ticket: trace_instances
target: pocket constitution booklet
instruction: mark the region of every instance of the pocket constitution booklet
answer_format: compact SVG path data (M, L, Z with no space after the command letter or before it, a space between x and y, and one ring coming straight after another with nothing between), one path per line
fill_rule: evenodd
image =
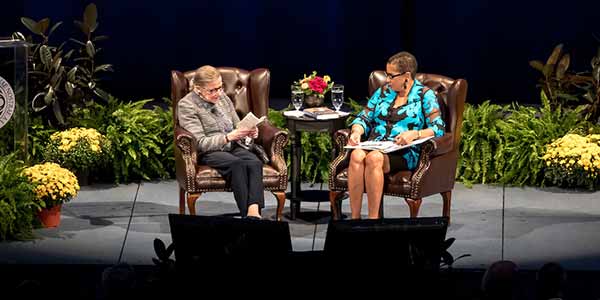
M366 141L362 142L357 145L353 146L348 145L343 148L348 149L352 149L375 150L380 151L383 153L388 153L413 146L424 142L433 138L433 136L431 136L415 140L411 144L403 145L398 145L391 141Z
M253 128L262 122L266 119L266 116L260 117L262 118L258 118L251 112L249 112L238 124L237 128L249 128L249 129Z
M327 107L315 107L313 108L307 108L303 110L304 114L309 117L320 120L333 119L339 118L340 115L335 111Z

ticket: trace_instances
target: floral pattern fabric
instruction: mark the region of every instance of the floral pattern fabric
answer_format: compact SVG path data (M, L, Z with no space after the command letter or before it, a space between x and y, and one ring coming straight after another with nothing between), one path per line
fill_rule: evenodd
M396 135L408 130L432 129L436 137L442 136L445 131L445 124L442 118L438 101L434 91L429 89L425 89L424 85L416 79L407 97L407 103L393 109L393 104L396 98L397 92L385 86L376 90L369 100L365 109L360 112L357 117L352 123L352 125L357 124L363 127L368 140L381 141L393 141ZM420 147L421 146L417 145L409 148L402 154L410 170L416 168L419 159Z

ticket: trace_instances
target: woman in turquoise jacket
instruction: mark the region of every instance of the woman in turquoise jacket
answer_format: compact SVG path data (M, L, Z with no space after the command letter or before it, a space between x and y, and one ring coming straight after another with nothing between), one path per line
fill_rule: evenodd
M356 145L363 139L377 141L394 141L397 145L411 144L414 140L431 136L442 136L445 131L445 125L442 119L439 105L434 91L427 88L415 78L417 70L417 62L415 57L407 52L400 52L389 58L386 67L386 83L374 92L366 106L352 123L348 145ZM377 218L383 190L384 174L401 170L412 170L416 168L419 157L420 147L416 145L401 150L385 154L379 151L370 151L359 149L353 150L350 157L350 163L348 171L348 183L352 218L358 220L361 216L362 196L366 188L368 203L368 219Z

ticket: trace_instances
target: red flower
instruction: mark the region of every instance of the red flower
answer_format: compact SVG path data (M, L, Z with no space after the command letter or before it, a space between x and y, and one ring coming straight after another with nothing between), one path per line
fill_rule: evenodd
M308 82L310 89L319 93L320 94L322 94L324 90L327 86L327 83L322 79L324 78L320 77L317 76Z

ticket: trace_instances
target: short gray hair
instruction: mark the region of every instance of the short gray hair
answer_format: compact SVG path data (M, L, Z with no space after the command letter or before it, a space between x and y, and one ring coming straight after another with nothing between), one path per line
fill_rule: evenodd
M199 86L201 87L206 85L207 83L212 82L216 80L221 78L221 74L220 73L217 69L212 66L208 65L206 65L197 69L193 78L192 79L191 85Z

